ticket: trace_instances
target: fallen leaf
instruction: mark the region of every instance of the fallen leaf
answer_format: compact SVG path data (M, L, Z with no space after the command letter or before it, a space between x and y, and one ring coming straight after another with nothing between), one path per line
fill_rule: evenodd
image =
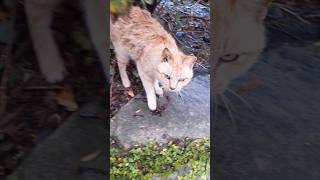
M83 157L82 157L80 161L83 162L85 162L93 160L100 155L102 151L100 150L96 150L96 151L90 154Z
M125 13L129 7L130 6L129 1L125 0L111 0L110 3L110 13L113 14L120 15Z
M64 107L68 111L76 111L78 109L78 105L75 101L75 98L72 90L69 86L65 86L62 91L61 91L57 94L55 98L58 104Z
M127 93L130 97L134 97L134 93L132 89L129 89L127 92Z

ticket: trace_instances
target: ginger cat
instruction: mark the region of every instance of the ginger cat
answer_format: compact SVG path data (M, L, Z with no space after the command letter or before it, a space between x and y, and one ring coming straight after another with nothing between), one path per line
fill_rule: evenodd
M62 0L25 0L25 8L29 27L35 51L40 67L42 73L48 82L52 83L63 80L65 73L65 69L61 55L59 52L57 45L53 37L52 31L50 27L54 11L61 1ZM108 29L106 25L107 19L107 1L101 0L77 0L74 2L80 2L82 8L83 8L90 35L94 46L97 51L98 56L101 62L107 79L108 75L106 70L107 66L107 57L106 53L107 45L107 37L106 33Z
M179 49L173 37L167 32L165 30L157 20L153 18L149 12L133 5L126 15L120 17L114 22L110 21L110 35L115 51L119 70L122 82L124 87L130 87L130 82L126 71L126 67L130 59L134 60L141 80L146 93L149 108L152 112L157 109L156 94L163 96L163 90L167 91L180 91L183 87L189 83L193 76L193 66L197 58L192 55L186 55L181 51ZM160 83L164 88L160 88Z
M270 0L215 0L214 7L213 25L214 41L213 63L215 64L214 68L214 94L216 95L223 94L226 90L231 81L244 74L257 60L260 54L264 50L265 44L265 31L264 20L266 16L270 2Z

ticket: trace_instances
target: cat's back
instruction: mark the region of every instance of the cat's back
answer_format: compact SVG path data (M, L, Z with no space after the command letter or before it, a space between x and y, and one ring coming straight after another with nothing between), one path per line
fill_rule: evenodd
M156 25L156 23L149 12L146 10L139 8L141 7L132 6L127 13L121 16L111 23L114 26L124 26L128 27L128 25L134 25L151 24Z
M149 22L150 24L153 20L153 19L151 15L151 13L146 10L139 8L141 7L134 6L130 9L129 13L129 17L130 17L132 21L139 23L139 22L142 23L144 22L147 23Z
M125 36L126 39L133 38L138 38L145 41L153 39L150 37L160 36L164 37L169 35L168 34L157 20L151 16L151 13L146 10L139 8L141 7L132 6L127 14L124 15L120 17L116 20L110 22L110 27L111 39L115 39L124 38Z

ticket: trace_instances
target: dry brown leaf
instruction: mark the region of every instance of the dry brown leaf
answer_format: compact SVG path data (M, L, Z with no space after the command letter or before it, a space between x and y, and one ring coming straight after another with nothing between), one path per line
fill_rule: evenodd
M83 162L85 162L93 160L100 155L102 151L100 150L96 150L96 151L90 154L83 157L82 157L80 161Z
M57 94L55 98L58 104L64 107L65 107L66 110L71 111L76 111L78 108L78 104L76 103L74 95L72 90L69 86L65 86L62 91L61 91Z
M132 89L129 89L127 92L127 93L130 97L134 97L134 93Z

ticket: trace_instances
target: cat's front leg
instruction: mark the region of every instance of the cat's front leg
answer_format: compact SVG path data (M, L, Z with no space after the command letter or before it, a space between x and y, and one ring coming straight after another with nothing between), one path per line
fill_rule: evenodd
M138 68L138 72L144 88L146 93L147 98L148 106L151 111L155 111L157 108L156 96L154 87L154 83L152 79L145 74Z
M40 1L34 0L27 0L25 5L28 22L29 27L33 42L34 48L40 67L41 72L45 76L46 80L52 83L62 80L64 76L65 69L62 58L59 52L53 37L51 28L50 28L53 10L59 2L59 0Z
M160 96L161 97L163 97L163 89L160 87L159 82L160 81L156 80L154 82L154 86L156 94Z
M126 71L126 68L129 62L129 60L127 56L122 54L121 52L117 51L117 49L116 49L117 65L118 63L119 72L122 83L125 88L129 88L131 84Z
M107 8L108 2L103 0L87 0L83 2L86 10L86 19L92 41L98 54L105 76L108 80L109 74L107 70L109 64L107 56L106 49L108 48L107 44L107 38L108 30L106 22L107 24Z

